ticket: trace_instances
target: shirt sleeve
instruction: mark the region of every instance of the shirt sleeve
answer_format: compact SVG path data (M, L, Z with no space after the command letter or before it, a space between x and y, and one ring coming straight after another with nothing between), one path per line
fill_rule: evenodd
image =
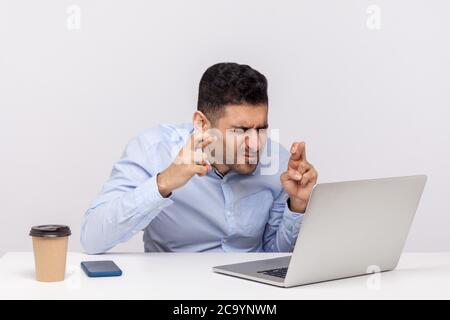
M91 254L105 253L119 243L124 242L143 229L166 207L173 203L172 199L162 197L158 190L156 169L158 164L156 159L148 159L146 154L157 154L148 151L143 140L135 138L128 144L122 157L113 167L110 177L99 195L85 214L82 225L81 234L81 243L86 253Z
M263 238L263 250L267 252L292 252L294 248L301 226L304 214L292 212L287 204L288 196L283 190L282 192L274 202L270 214L268 222L266 226Z

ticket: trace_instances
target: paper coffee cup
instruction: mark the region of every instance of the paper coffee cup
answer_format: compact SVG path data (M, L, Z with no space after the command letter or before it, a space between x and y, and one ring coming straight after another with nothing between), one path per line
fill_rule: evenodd
M36 280L43 282L50 282L63 281L65 277L66 262L68 242L68 238L71 234L70 228L68 226L60 225L43 225L32 227L29 235L32 236L35 264Z

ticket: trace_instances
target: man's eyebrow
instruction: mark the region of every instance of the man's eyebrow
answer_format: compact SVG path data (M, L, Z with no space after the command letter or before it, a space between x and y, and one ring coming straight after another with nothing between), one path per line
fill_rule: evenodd
M252 129L254 128L249 126L243 125L234 125L233 128L238 129L247 130ZM254 129L260 130L263 129L267 129L269 127L268 124L263 124L265 125L255 127Z

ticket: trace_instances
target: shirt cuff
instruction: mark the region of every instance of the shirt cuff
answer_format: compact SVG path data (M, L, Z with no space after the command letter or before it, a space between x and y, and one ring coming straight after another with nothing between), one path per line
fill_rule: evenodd
M135 194L136 204L139 213L145 214L155 210L160 211L173 203L173 201L170 197L164 198L160 193L157 184L157 175L155 175L142 184L138 186L135 190Z
M285 228L285 230L293 236L297 236L300 230L302 222L304 217L304 213L298 213L294 212L289 209L288 201L286 201L286 204L283 216L283 224Z

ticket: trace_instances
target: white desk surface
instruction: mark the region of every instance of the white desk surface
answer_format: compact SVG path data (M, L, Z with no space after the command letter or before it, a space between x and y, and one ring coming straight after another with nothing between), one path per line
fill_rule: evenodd
M213 273L212 266L282 256L287 254L254 253L130 253L90 256L79 253L68 253L66 280L58 283L40 283L34 280L34 262L32 252L12 252L4 255L0 260L0 299L195 299L331 299L450 299L450 253L404 253L398 267L395 271L369 276L358 277L286 289ZM109 278L87 278L80 267L80 262L86 260L114 260L124 272L123 277ZM380 282L374 281L374 276L379 276Z

